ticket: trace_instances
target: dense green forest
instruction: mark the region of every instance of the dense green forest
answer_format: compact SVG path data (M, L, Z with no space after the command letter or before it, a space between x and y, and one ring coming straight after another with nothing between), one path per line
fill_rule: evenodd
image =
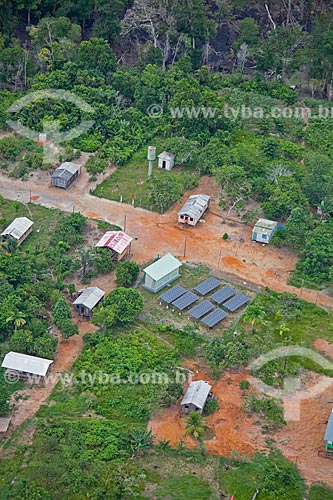
M295 0L261 2L242 0L9 0L0 3L0 173L23 180L38 169L48 171L54 168L35 141L12 132L9 121L17 120L28 129L55 139L65 132L59 160L79 159L81 152L92 153L85 166L93 181L112 164L118 169L91 192L96 196L129 202L133 193L143 208L163 213L203 176L210 176L220 185L220 209L250 224L260 216L276 220L285 228L277 231L271 244L288 247L300 257L290 283L329 290L333 279L333 116L331 101L333 94L333 7L329 1ZM289 295L265 291L248 307L235 332L233 327L222 336L204 335L192 326L179 327L143 323L137 319L144 306L144 294L132 288L141 268L133 261L118 265L115 274L117 289L110 291L92 319L99 332L85 336L84 348L69 374L78 378L75 384L59 385L26 428L33 427L32 445L22 439L25 429L18 428L7 442L0 463L0 500L176 499L208 500L225 491L241 499L250 498L247 488L260 486L261 499L320 500L332 498L332 491L319 484L308 490L296 467L285 459L268 439L265 451L249 458L238 456L229 459L207 455L203 443L190 452L181 441L173 450L166 440L153 445L153 434L147 430L148 420L157 409L173 405L182 393L182 385L173 378L183 359L198 358L218 377L223 370L244 368L255 357L277 347L294 344L310 347L317 337L332 340L332 314ZM75 291L74 276L86 283L99 274L109 274L116 269L107 251L92 248L87 234L95 227L102 232L112 226L101 221L90 221L78 213L66 214L30 203L25 205L0 198L0 226L2 230L15 216L31 216L37 229L20 248L11 242L0 248L0 360L10 350L54 359L59 341L52 333L55 328L65 340L79 332L68 305ZM91 374L152 374L164 371L171 381L158 385L140 383L90 386L78 375L86 370ZM258 414L270 432L285 425L280 404L270 399L255 398L244 385L244 405L250 413ZM145 174L148 143L175 153L176 167L172 173L157 172L149 181L137 182ZM269 385L279 385L286 378L304 370L321 371L310 363L295 358L284 364L273 363L258 375ZM9 397L24 383L8 384L0 374L0 417L10 412ZM74 138L69 133L84 121L92 121L89 129ZM192 423L192 435L206 433L204 420ZM23 109L8 109L25 95L28 99ZM74 102L66 91L83 100Z

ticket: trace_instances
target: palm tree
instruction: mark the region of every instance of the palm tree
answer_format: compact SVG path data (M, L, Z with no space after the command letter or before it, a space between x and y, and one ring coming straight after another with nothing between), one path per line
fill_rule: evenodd
M18 328L25 325L26 324L25 315L20 311L16 311L18 312L14 313L6 319L6 323L13 323L14 325L14 330L16 334Z
M132 432L129 436L130 445L133 452L133 455L137 454L141 454L143 451L148 449L152 446L154 439L154 435L153 435L151 430L147 431L136 431Z
M187 418L186 419L186 423L187 427L185 431L185 435L189 435L188 434L192 435L195 439L199 439L203 436L205 431L204 422L204 418L197 412L191 412Z
M78 253L80 253L82 268L82 276L84 279L89 265L93 264L94 260L94 257L91 249L85 248L84 248Z
M243 322L251 324L252 328L252 333L256 332L255 331L255 325L266 325L267 323L265 318L267 316L264 308L261 304L253 303L247 308L242 317L242 322Z

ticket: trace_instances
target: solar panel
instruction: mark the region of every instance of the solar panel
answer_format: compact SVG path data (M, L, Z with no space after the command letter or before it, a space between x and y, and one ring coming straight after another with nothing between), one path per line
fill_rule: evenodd
M226 285L226 286L214 293L211 297L211 299L215 302L220 305L221 304L228 299L237 293L235 289L229 285Z
M215 278L211 277L210 277L195 287L194 290L203 296L206 295L216 288L220 285L221 285L221 282Z
M172 306L173 306L180 311L184 310L198 300L199 297L194 293L190 291L189 291L177 299L173 302L172 301Z
M216 308L215 310L211 312L201 320L202 323L211 328L223 320L228 316L226 312L219 308Z
M249 298L245 295L243 293L239 293L234 297L229 300L223 304L223 308L224 307L229 310L229 311L234 312L237 310L249 301Z
M189 315L196 319L200 318L206 314L214 308L213 304L207 300L204 300L204 301L198 304L188 311Z
M169 304L176 300L177 299L182 295L186 293L186 289L182 287L179 285L175 285L175 286L163 293L159 298L166 303Z

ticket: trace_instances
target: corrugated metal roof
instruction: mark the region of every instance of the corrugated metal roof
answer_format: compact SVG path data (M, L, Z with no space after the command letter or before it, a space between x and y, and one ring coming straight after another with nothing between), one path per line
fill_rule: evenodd
M36 375L45 376L47 372L50 365L53 361L47 359L15 352L10 352L6 354L1 366L4 368L21 372L25 372L30 373Z
M174 159L175 154L165 151L164 151L158 155L158 159L159 158L167 160L170 160Z
M178 215L186 215L195 219L199 217L203 209L206 207L210 200L210 196L201 194L193 195L189 197L181 209L178 213Z
M81 166L80 164L76 164L69 162L64 162L52 173L51 177L54 178L60 178L58 177L65 178L65 180L67 180L71 178L76 172L80 170Z
M100 240L95 246L98 247L108 248L111 249L117 253L120 254L128 247L133 240L134 239L122 231L107 231L104 235Z
M254 231L257 232L273 231L276 227L278 222L260 218L256 223L254 227Z
M144 269L145 273L150 276L153 280L157 281L168 274L177 269L182 265L174 256L169 253Z
M325 434L325 438L324 438L326 441L333 442L333 409L332 411L329 418Z
M84 290L83 291L80 295L73 303L73 305L81 305L88 308L88 309L92 310L103 297L106 293L104 291L97 287L89 287Z
M17 240L21 238L31 227L34 224L31 220L26 217L19 217L14 220L1 234L1 236L10 236Z
M203 409L206 402L208 396L211 390L211 386L206 382L201 380L197 381L191 382L188 388L182 401L181 405L187 405L192 404L199 408L199 409Z
M11 420L10 418L0 418L0 433L4 433L8 430Z

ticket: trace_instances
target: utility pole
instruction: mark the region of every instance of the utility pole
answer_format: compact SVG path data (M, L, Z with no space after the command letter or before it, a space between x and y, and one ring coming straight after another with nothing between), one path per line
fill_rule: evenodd
M126 232L126 227L127 217L125 214L124 219L124 232Z
M185 236L184 239L184 252L183 256L186 257L186 252L187 240L187 236Z

